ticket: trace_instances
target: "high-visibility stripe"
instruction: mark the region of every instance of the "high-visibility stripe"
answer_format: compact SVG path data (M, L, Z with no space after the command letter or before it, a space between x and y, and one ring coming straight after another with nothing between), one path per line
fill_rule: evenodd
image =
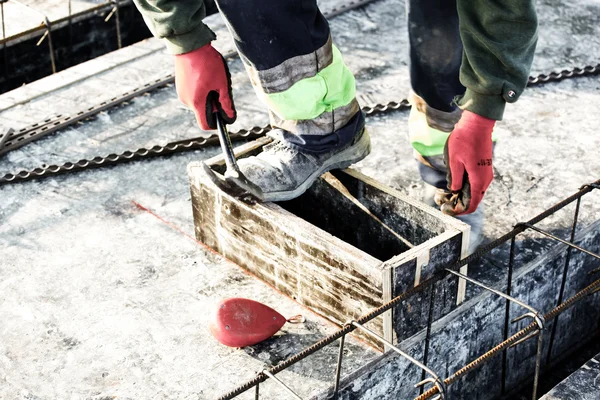
M428 123L425 113L419 111L413 106L410 113L408 121L409 129L409 139L414 149L421 155L426 157L430 157L443 155L446 142L450 133L433 128ZM496 130L494 130L492 134L492 139L495 143L497 139Z
M274 67L266 70L257 70L248 64L247 70L253 86L259 88L265 93L273 93L282 92L290 88L296 83L303 79L313 77L320 71L331 65L333 60L332 43L331 36L328 40L322 47L311 53L297 56L289 59Z
M259 86L255 86L256 93L267 105L272 113L282 120L305 120L314 119L326 112L331 112L337 108L350 104L355 98L356 91L355 80L352 74L343 62L341 54L336 47L332 46L333 55L331 64L312 77L302 79L283 92L273 93L264 93Z
M410 141L414 149L423 156L434 156L443 154L445 144L450 133L432 128L428 125L425 114L413 107L410 113L408 123L409 125Z
M360 108L357 101L354 98L349 104L338 108L330 112L325 112L313 119L307 120L285 120L270 112L270 120L272 127L277 127L301 136L320 135L325 135L337 131L346 125L349 120L359 112Z

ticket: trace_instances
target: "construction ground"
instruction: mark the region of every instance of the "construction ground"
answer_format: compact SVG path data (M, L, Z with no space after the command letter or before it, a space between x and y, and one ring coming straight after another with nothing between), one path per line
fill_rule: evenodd
M218 155L221 148L215 147L99 169L0 186L0 399L213 399L335 331L339 327L268 286L195 240L186 165ZM530 87L516 105L508 105L504 120L497 125L499 140L495 150L495 180L484 199L486 241L498 237L600 177L600 77L590 76ZM1 175L209 135L198 128L192 113L179 103L173 85L163 87L59 132L12 151L0 158ZM0 127L19 129L59 114L72 114L172 73L173 62L158 39L148 39L0 95ZM333 38L356 77L359 103L367 105L405 99L409 93L408 52L404 0L379 0L329 19ZM538 1L539 39L531 75L598 64L600 60L600 3L596 0L542 0ZM408 112L399 111L366 118L373 145L372 155L354 168L412 197L421 199L423 191L406 133ZM238 349L223 347L210 334L207 323L213 306L227 297L247 297L270 305L286 316L304 314L306 323L286 326L275 337L259 345ZM330 388L338 349L329 347L278 375L305 399ZM230 131L268 124L268 115L255 96L240 59L229 56L238 119ZM381 355L373 347L349 337L343 369L349 372ZM517 263L530 260L553 246L529 232L518 239ZM596 190L582 199L579 220L580 231L600 218L600 192ZM473 274L491 280L503 275L505 258L499 251L472 268ZM230 55L234 46L218 13L205 20L218 35L215 47ZM540 227L565 235L571 227L573 207L544 220ZM269 381L261 386L261 399L286 399L279 386ZM342 0L321 0L323 12L339 6ZM533 238L526 247L519 244L525 237ZM252 398L252 392L239 397Z

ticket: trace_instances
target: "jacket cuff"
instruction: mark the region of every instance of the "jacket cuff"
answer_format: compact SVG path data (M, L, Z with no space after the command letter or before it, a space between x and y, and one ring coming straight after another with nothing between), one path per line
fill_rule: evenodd
M484 117L495 120L502 120L506 103L506 101L502 95L486 95L475 92L467 88L465 94L462 96L458 96L454 99L456 103L461 109L470 111Z
M202 23L201 23L192 30L186 33L169 36L165 38L166 46L169 52L175 55L187 53L202 47L207 44L216 39L216 35L214 33L209 27Z

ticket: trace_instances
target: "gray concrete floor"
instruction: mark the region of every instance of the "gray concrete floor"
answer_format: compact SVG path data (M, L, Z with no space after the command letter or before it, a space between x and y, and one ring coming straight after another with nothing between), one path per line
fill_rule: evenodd
M44 22L44 16L48 17L51 23L59 19L69 16L69 3L71 3L71 13L74 14L87 10L104 2L100 0L15 0L9 0L4 4L5 34L7 38L36 27Z
M189 237L194 233L185 165L217 154L218 148L0 188L0 399L164 398L209 399L229 390L265 366L272 365L331 332L336 328L207 250ZM530 89L516 105L509 106L504 120L497 127L500 137L495 158L496 178L486 198L486 237L495 239L519 221L527 220L585 184L599 178L600 79L584 78ZM172 86L138 98L123 107L100 114L97 118L16 150L0 159L2 173L149 146L204 134L195 124L192 114L179 104ZM148 40L0 96L0 126L20 128L54 114L74 112L172 72L172 62L157 40ZM383 0L331 20L332 35L351 70L356 74L360 101L365 104L406 98L409 89L406 29L403 0ZM595 0L539 1L540 37L532 74L598 63L600 52L600 4ZM248 297L267 303L287 315L302 313L309 319L303 326L288 325L281 334L264 344L239 351L218 345L207 331L207 313L222 297ZM416 198L423 192L406 137L406 113L396 113L368 119L374 153L356 168ZM280 375L304 397L328 386L331 381L336 348L331 348ZM266 114L255 98L239 59L230 61L239 119L232 129L266 124ZM376 352L353 340L344 371L375 357ZM600 217L600 194L586 196L582 204L581 227ZM207 19L219 36L218 48L227 53L233 46L218 15ZM563 232L570 224L572 209L557 214L542 225ZM282 398L282 392L271 383L263 389L264 398ZM504 270L499 255L489 260L489 269ZM523 259L538 251L523 245ZM321 1L324 9L335 6L337 0Z
M569 399L586 400L596 400L600 392L600 353L592 358L585 364L539 400L565 400Z

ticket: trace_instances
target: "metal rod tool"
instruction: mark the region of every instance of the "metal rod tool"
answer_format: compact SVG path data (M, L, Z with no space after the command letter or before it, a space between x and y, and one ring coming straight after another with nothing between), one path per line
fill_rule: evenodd
M256 185L247 179L240 170L236 160L231 141L226 126L218 111L215 116L219 141L223 152L226 166L226 172L222 175L213 170L209 165L204 162L203 165L204 171L215 185L224 192L245 202L251 204L263 201L264 197L262 190Z

